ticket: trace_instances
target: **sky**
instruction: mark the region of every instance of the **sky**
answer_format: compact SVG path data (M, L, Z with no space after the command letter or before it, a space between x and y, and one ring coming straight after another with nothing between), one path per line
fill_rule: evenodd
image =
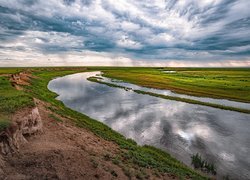
M190 66L194 67L235 66L250 67L250 0L0 0L0 67L9 66L88 66L92 65L119 66Z

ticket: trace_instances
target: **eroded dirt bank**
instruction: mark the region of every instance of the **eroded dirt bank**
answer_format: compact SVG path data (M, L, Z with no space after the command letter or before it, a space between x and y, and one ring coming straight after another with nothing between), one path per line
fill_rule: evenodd
M106 160L103 158L108 155L111 156L115 155L119 150L117 145L99 138L89 131L85 129L76 127L69 119L58 117L63 122L59 122L53 117L57 117L48 109L49 105L37 99L34 99L35 107L21 109L12 116L11 126L0 133L0 179L99 179L110 179L115 178L122 179L126 179L127 177L123 172L121 168ZM23 90L22 85L29 85L30 74L25 72L9 75L11 84L18 90Z
M159 172L149 168L141 167L132 163L128 164L121 160L115 159L127 150L120 148L117 144L111 141L107 141L97 136L88 129L77 127L70 117L60 116L52 111L49 104L38 99L34 98L34 106L23 108L12 115L11 126L0 133L0 179L11 179L15 180L22 179L85 179L164 179L177 179L175 175ZM30 73L26 72L15 74L7 75L10 79L11 84L17 89L22 91L24 85L30 85L29 80L37 77L32 77Z
M126 178L121 169L110 162L104 160L103 158L107 153L114 154L118 149L115 145L99 138L90 132L84 129L76 127L65 119L64 122L58 122L49 116L50 112L46 108L45 103L35 99L36 104L36 108L23 110L16 113L13 117L13 125L1 134L1 148L2 152L1 159L1 179L74 179L94 179L98 178L105 179L112 179L115 173L119 179L126 179Z
M36 107L23 109L15 113L12 118L12 125L7 129L1 133L0 138L1 155L0 156L0 179L85 179L137 179L136 173L141 170L136 170L136 167L128 167L135 173L134 175L126 173L121 165L117 165L108 158L114 156L121 151L117 145L111 142L101 139L88 130L76 127L68 118L58 117L62 122L57 121L50 115L54 113L47 109L49 105L37 99L34 99ZM145 169L147 179L159 179L159 174L157 177L151 170ZM175 177L166 174L160 177L162 179L174 179Z

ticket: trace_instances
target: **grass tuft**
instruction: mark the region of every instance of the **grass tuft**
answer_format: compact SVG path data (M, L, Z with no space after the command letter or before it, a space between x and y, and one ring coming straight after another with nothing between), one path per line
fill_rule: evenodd
M9 127L11 123L8 119L4 119L0 118L0 132L5 129Z
M196 154L191 156L192 161L192 165L193 165L195 169L199 169L203 171L209 173L213 173L211 174L216 175L216 169L214 165L215 164L209 163L205 160L203 160L200 154L196 153Z

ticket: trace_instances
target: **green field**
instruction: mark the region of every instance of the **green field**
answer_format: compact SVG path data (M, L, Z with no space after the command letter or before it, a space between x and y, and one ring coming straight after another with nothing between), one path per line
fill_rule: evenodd
M106 85L111 87L124 89L127 90L131 90L135 92L136 93L141 94L148 95L161 98L164 99L179 101L185 102L191 104L196 104L201 105L208 106L225 110L235 111L243 113L247 113L250 114L250 110L246 109L239 108L235 107L228 106L217 104L206 102L204 102L196 100L185 98L172 96L160 94L135 89L129 88L122 86L106 82L101 81L98 77L88 77L87 80L98 83Z
M55 99L57 95L47 89L47 85L50 80L56 77L79 72L87 71L94 69L76 68L78 69L70 68L30 68L29 70L35 78L30 81L31 85L23 87L25 91L18 91L11 86L8 77L1 77L1 95L2 101L0 113L1 117L9 116L17 110L26 106L33 106L32 97L37 98L50 104L49 108L57 115L69 118L74 122L76 126L88 129L101 138L111 141L119 145L122 151L112 160L117 162L117 159L128 167L135 165L139 167L152 169L158 173L168 173L173 174L180 178L195 179L209 179L186 166L165 152L150 146L139 146L132 139L127 139L123 136L102 123L87 116L72 110L64 106L63 103ZM3 74L16 72L19 70L13 69L0 69L0 75ZM9 119L2 118L1 121L4 129L9 123Z
M19 70L15 69L0 69L0 125L0 130L3 129L10 124L10 119L12 114L19 109L25 107L29 106L33 106L33 100L31 96L29 94L22 91L18 91L13 87L12 86L9 80L10 77L5 76L1 76L3 74L16 72Z
M164 89L168 89L178 93L191 95L196 96L219 98L227 99L244 102L250 102L250 68L90 68L96 70L102 69L102 72L105 72L103 76L116 79L122 80L131 83L147 87L153 88ZM162 71L176 71L176 73L165 73Z

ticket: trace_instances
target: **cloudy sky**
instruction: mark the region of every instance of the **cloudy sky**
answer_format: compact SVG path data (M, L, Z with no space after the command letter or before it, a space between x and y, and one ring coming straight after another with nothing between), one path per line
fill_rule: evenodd
M33 66L56 65L92 65L143 66L250 66L250 0L0 0L0 66Z

